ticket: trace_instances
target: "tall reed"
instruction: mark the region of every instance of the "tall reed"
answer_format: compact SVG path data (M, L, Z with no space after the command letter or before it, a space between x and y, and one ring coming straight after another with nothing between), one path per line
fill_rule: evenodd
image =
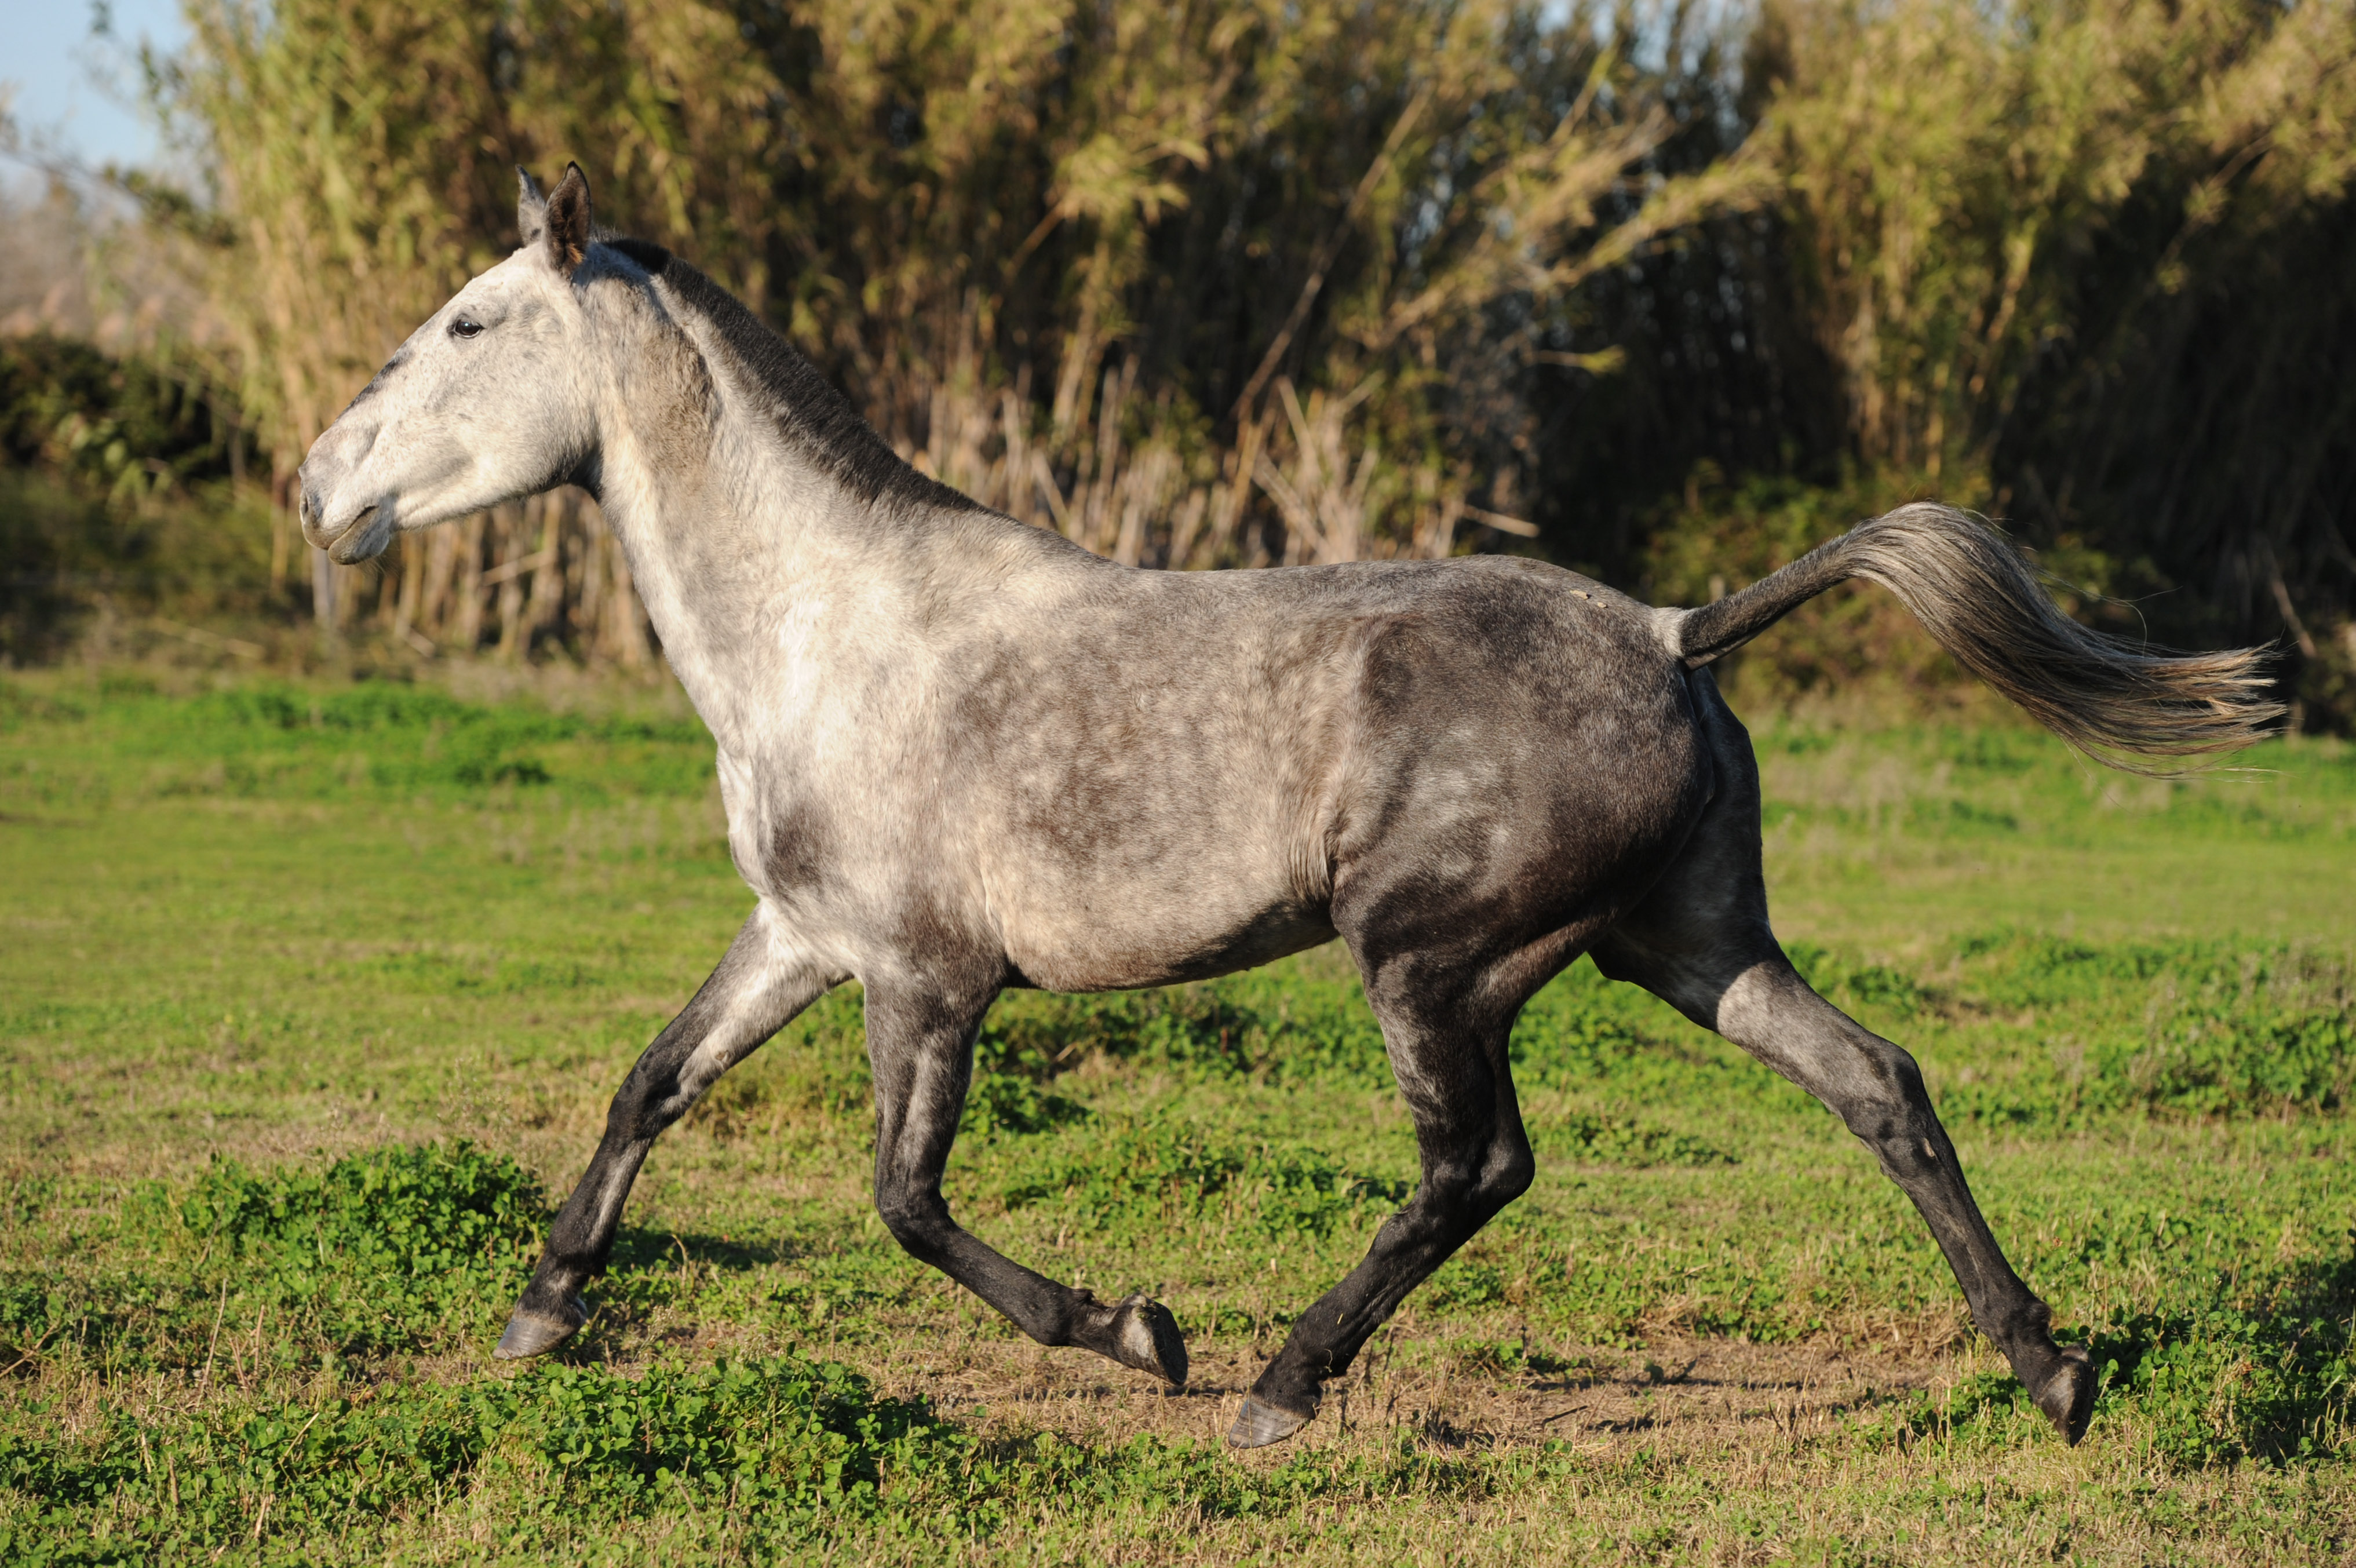
M2356 595L2356 406L2341 367L2356 347L2356 285L2344 266L2356 149L2356 13L2342 0L1782 0L1710 10L1673 0L190 0L194 42L155 68L158 94L212 185L199 201L155 203L202 246L233 370L281 474L414 322L511 241L512 166L584 162L606 220L691 255L806 348L910 459L1013 514L1140 564L1190 566L1445 553L1543 529L1537 546L1613 576L1642 577L1663 533L1716 527L1711 475L1946 496L2003 511L2102 589L2195 589L2151 610L2199 637L2291 631L2324 658ZM320 586L344 615L387 614L381 578ZM478 570L513 561L486 521Z
M778 14L704 5L537 0L504 6L194 0L195 43L159 72L165 100L209 161L226 228L210 282L234 324L234 355L282 475L414 322L507 242L510 161L548 168L573 156L591 168L604 217L691 254L817 355L910 459L1002 509L1122 559L1169 566L1447 553L1474 528L1532 529L1494 503L1519 418L1505 387L1542 346L1500 319L1545 312L1595 270L1624 263L1700 212L1758 199L1764 177L1747 165L1648 177L1646 161L1674 128L1645 70L1603 42L1602 14L1492 0L1057 5L1005 3L816 4ZM386 578L320 584L342 613L385 613Z

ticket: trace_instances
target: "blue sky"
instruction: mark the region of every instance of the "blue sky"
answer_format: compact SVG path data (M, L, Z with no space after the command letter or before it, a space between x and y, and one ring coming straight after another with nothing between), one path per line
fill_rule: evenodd
M98 5L88 0L0 0L0 81L13 90L12 113L23 132L54 145L93 166L111 161L126 164L152 163L158 153L155 131L135 105L137 43L143 37L166 48L175 47L187 35L176 0L112 0ZM111 96L104 84L111 80L118 90ZM95 32L102 18L107 36Z

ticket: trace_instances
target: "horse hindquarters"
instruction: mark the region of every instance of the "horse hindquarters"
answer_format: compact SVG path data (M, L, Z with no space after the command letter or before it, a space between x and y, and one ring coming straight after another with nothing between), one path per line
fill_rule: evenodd
M2056 1346L2050 1334L2051 1311L2014 1273L1972 1197L1951 1142L1931 1106L1917 1064L1904 1049L1872 1034L1817 995L1794 970L1770 929L1762 869L1758 773L1746 732L1724 704L1706 670L1690 677L1715 755L1719 789L1685 849L1640 906L1597 940L1591 953L1606 976L1644 985L1696 1023L1720 1034L1820 1100L1873 1152L1881 1168L1914 1203L1951 1264L1977 1326L2001 1350L2067 1443L2077 1443L2089 1419L2095 1384L2084 1350Z
M1242 1447L1282 1439L1315 1414L1323 1383L1345 1371L1369 1336L1417 1286L1531 1184L1537 1167L1518 1108L1508 1056L1509 1031L1524 1003L1650 886L1708 800L1711 770L1681 676L1639 627L1607 665L1533 638L1481 669L1482 647L1432 648L1419 628L1368 660L1369 736L1380 752L1345 811L1336 857L1333 922L1352 950L1417 1131L1421 1180L1407 1206L1383 1225L1364 1260L1306 1313L1255 1384L1228 1439ZM1583 681L1569 702L1558 687Z

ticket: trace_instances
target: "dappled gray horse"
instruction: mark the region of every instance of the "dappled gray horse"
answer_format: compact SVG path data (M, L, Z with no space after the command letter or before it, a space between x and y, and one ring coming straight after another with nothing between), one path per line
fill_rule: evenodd
M708 982L637 1062L498 1348L507 1358L547 1352L586 1320L582 1289L607 1261L629 1187L659 1133L815 997L851 977L862 982L876 1101L875 1203L894 1238L1050 1346L1077 1345L1179 1385L1187 1350L1170 1311L1141 1294L1108 1304L1019 1266L956 1224L939 1193L985 1009L1010 985L1092 992L1214 977L1341 937L1356 961L1417 1130L1421 1181L1357 1267L1304 1313L1244 1400L1229 1440L1256 1446L1292 1434L1399 1301L1533 1180L1508 1060L1508 1032L1525 1001L1581 952L1735 1042L1830 1106L1916 1204L1951 1263L1975 1317L2068 1441L2083 1435L2094 1391L2085 1351L2052 1340L2049 1310L2011 1269L1976 1208L1912 1059L1812 993L1771 934L1762 875L1759 779L1749 742L1705 667L1833 584L1860 576L1893 590L1951 654L2075 744L2110 753L2172 756L2244 745L2272 715L2254 652L2160 659L2121 648L2060 616L2008 543L1965 513L1917 504L1866 523L1754 585L1700 609L1652 608L1571 572L1497 557L1205 574L1130 570L983 508L904 464L803 358L709 279L657 246L597 233L578 167L547 198L524 177L520 249L466 285L410 339L312 448L299 476L305 535L341 563L371 558L393 537L570 480L598 496L675 671L715 737L733 859L759 902Z

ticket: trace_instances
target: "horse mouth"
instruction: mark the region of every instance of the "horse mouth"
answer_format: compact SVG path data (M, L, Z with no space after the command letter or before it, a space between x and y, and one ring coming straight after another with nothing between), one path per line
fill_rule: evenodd
M354 564L380 554L390 542L393 532L390 515L380 503L371 503L362 509L331 539L323 542L331 559L340 564Z

